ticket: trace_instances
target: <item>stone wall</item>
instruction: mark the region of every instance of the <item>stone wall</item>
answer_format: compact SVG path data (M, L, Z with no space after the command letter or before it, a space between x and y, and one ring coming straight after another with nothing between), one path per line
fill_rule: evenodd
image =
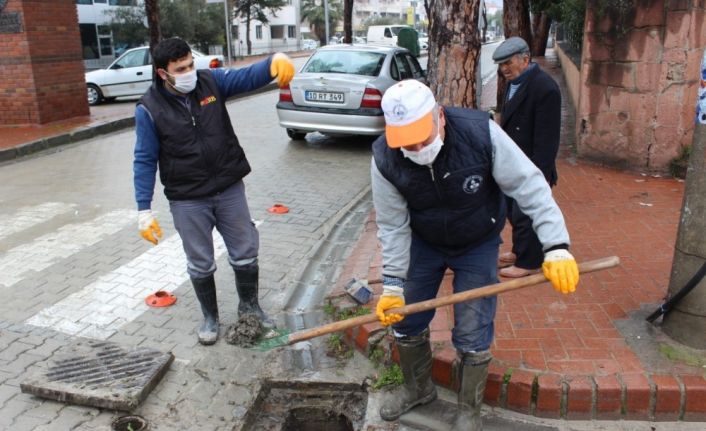
M75 0L9 0L0 14L0 111L0 125L15 125L40 124L89 114L81 50L81 44Z
M578 67L567 53L561 43L557 43L554 49L560 62L563 74L569 94L569 97L576 113L578 112L579 94L581 85L580 84L580 68Z
M671 0L639 0L635 3L624 0L623 3L633 5L623 14L610 9L601 14L595 2L588 2L582 58L581 84L577 117L577 147L579 156L622 167L650 171L665 171L671 159L678 155L682 146L690 145L692 141L701 59L706 42L706 5L703 1Z

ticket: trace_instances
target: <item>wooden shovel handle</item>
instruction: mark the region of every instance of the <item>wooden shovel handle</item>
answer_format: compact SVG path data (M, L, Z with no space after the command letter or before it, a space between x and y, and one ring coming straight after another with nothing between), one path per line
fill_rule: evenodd
M534 285L547 281L544 275L540 273L474 289L403 306L387 310L386 314L392 313L406 315L437 308L448 305L493 295ZM378 321L377 315L371 314L351 318L296 332L289 335L287 344L291 344L327 334ZM617 266L621 262L616 255L578 264L579 273L588 273L610 268Z

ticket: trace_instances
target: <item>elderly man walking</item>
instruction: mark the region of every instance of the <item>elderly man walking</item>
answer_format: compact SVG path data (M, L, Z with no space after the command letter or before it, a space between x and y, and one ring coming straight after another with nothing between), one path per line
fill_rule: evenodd
M558 176L555 162L559 145L561 121L561 95L557 83L535 63L531 62L529 47L523 39L518 37L511 37L498 46L493 55L493 59L508 82L505 99L500 117L500 125L507 134L539 169L550 186L556 185ZM508 219L512 227L512 251L499 255L500 276L514 278L523 277L540 271L544 255L541 243L532 227L532 218L521 210L515 199L508 197Z

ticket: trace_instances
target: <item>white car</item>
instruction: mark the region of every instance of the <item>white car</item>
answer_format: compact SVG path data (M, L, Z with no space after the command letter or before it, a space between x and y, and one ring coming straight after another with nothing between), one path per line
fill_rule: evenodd
M389 87L402 79L413 79L426 82L426 73L408 50L400 47L376 45L355 45L339 44L319 48L309 59L300 72L296 74L288 86L280 89L280 97L276 107L280 125L293 141L304 139L307 133L316 131L330 136L345 135L379 135L384 132L385 125L381 103L382 96Z
M317 48L317 43L315 40L311 39L303 39L302 42L302 49L305 50L313 50Z
M138 96L144 94L152 83L152 63L149 48L145 46L128 50L105 69L101 69L85 73L85 79L87 86L88 105L94 106L104 101L111 101L117 97L130 96ZM206 55L192 49L192 54L196 69L218 68L223 66L223 55Z
M428 50L428 37L424 36L425 37L419 37L418 40L420 50Z

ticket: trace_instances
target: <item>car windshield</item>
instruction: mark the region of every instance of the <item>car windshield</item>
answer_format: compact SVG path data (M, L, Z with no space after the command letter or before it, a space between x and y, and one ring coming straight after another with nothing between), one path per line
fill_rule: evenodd
M376 76L379 74L385 59L386 54L360 51L345 51L328 50L316 52L310 59L305 66L303 72L314 73L334 73L351 74L369 76Z

